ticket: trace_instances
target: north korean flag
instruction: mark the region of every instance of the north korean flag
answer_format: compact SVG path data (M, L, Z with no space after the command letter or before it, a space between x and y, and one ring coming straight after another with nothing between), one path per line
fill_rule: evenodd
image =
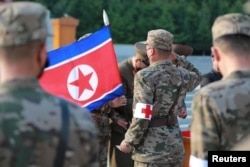
M108 26L104 26L103 28L93 33L89 36L79 41L77 41L71 44L52 51L48 53L49 66L45 70L40 80L41 86L47 91L54 95L63 97L84 107L90 110L90 111L102 105L115 98L124 94L123 91L118 68L116 56L111 38L110 31Z

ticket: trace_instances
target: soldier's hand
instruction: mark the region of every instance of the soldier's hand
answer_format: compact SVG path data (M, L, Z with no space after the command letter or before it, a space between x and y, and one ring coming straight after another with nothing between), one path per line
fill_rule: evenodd
M127 105L127 99L124 95L119 97L118 97L109 102L109 105L114 108Z
M133 151L134 150L128 147L127 146L125 142L123 141L125 140L123 140L120 145L120 150L125 153L129 153Z
M128 122L127 122L123 119L118 119L116 123L120 126L124 128L126 131L127 129Z
M179 112L178 115L179 117L185 119L187 116L187 112L186 108L182 108Z

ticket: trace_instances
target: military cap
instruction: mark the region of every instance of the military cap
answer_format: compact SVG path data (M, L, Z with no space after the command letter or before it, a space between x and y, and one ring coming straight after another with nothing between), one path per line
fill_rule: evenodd
M144 64L148 66L149 66L149 61L146 51L145 43L144 45L143 42L136 42L134 45L135 50L136 52L136 56L141 59Z
M148 32L147 39L145 42L142 42L147 45L151 45L155 47L156 48L168 51L172 51L172 46L174 35L171 33L163 29L155 29L157 30L152 30Z
M250 18L249 16L238 13L229 13L231 14L227 14L217 17L212 27L212 33L213 41L220 37L227 35L231 35L240 34L250 36Z
M172 47L173 50L176 54L181 55L187 56L192 55L193 51L193 48L191 46L180 44L173 44Z
M46 22L47 13L47 9L45 7L38 3L30 2L13 2L11 3L7 3L0 5L0 46L15 46L25 44L35 40L39 40L46 39L46 38L49 34L48 33L48 28Z

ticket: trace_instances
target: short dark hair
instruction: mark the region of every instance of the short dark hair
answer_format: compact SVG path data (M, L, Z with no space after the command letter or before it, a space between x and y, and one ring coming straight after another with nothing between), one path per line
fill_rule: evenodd
M250 36L245 35L241 34L235 34L233 35L226 35L218 38L213 42L215 46L216 45L219 46L222 50L232 52L237 53L237 55L240 55L245 56L250 55Z

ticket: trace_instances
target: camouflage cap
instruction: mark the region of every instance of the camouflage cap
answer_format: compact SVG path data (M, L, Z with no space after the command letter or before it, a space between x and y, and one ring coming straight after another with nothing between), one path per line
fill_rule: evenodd
M134 46L136 52L136 56L141 59L144 64L148 66L149 65L149 61L146 51L145 43L144 45L143 42L136 42Z
M48 35L48 28L46 23L47 9L40 4L39 3L29 2L14 2L12 3L8 3L0 5L0 46L13 46L25 44L31 41L36 40L45 39Z
M152 30L148 32L147 41L144 42L144 44L151 45L155 47L156 48L164 50L170 51L172 50L172 46L174 35L171 33L163 29L155 29L157 30Z
M222 36L228 35L241 34L245 35L250 36L250 18L249 16L238 13L229 13L231 14L227 14L217 17L212 27L212 33L213 41L218 38Z

